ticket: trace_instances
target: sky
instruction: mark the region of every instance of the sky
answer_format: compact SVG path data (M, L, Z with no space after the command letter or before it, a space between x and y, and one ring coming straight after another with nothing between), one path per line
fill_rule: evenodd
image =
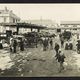
M45 19L50 19L57 22L64 21L80 21L80 4L68 4L70 3L66 4L48 4L50 3L46 4L28 4L30 3L26 4L28 3L24 4L26 3L20 4L16 4L18 3L13 4L9 3L11 4L0 4L0 8L1 10L5 8L3 7L6 7L11 10L13 10L14 13L23 20L38 19L42 19L40 18Z

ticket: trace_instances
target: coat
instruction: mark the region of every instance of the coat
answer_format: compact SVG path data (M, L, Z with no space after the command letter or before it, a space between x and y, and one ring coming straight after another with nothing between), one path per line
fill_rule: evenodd
M59 45L58 44L54 46L56 47L53 49L58 50L59 50Z
M58 55L58 62L59 62L63 63L65 58L65 56L63 55Z

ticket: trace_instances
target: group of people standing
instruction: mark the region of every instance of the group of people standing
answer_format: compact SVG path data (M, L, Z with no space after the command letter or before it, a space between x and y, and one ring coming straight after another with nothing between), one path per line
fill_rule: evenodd
M17 38L10 37L10 52L16 53L17 52L17 48L21 49L20 50L20 51L24 51L24 42L22 38L19 43L16 39Z
M44 40L42 41L43 45L43 51L46 51L49 47L50 44L50 49L53 49L53 41L52 37L45 37L41 40Z

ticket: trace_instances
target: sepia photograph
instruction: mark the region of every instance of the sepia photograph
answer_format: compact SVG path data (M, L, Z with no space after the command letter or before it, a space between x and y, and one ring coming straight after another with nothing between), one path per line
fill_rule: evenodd
M51 4L37 4L33 3L33 4L28 3L22 4L18 3L14 4L10 3L6 4L3 3L2 5L0 2L0 77L76 77L80 77L80 4L70 4L66 3L62 4L55 3Z

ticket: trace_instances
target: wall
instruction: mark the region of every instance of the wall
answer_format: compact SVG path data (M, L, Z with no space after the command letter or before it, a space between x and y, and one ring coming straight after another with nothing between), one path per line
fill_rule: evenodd
M13 22L13 19L17 20L18 22L19 19L16 15L9 11L9 12L4 11L6 12L2 11L4 12L0 13L0 23L17 23L15 22L17 21ZM5 34L6 30L12 30L12 32L15 32L16 31L16 27L4 26L0 26L0 32L4 32Z

